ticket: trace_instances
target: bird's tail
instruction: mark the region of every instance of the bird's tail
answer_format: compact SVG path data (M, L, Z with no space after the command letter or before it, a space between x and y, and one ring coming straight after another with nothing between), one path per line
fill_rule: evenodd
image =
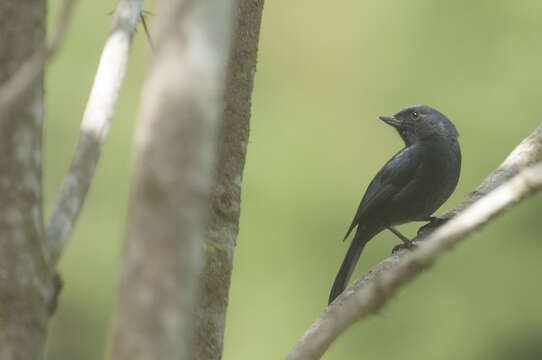
M328 305L339 295L344 291L362 252L367 242L382 230L382 228L367 229L366 226L359 225L345 257L336 277L330 293Z

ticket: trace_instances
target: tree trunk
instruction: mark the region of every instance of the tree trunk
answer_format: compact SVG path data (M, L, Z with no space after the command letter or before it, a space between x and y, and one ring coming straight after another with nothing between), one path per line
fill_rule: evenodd
M41 359L46 333L48 314L47 304L52 292L51 279L43 259L41 244L43 232L41 175L42 161L42 124L44 111L43 96L43 77L42 75L0 114L0 356L1 360L30 359ZM15 72L22 63L44 44L45 30L45 0L1 0L0 5L0 85L6 82Z
M240 211L241 183L248 141L251 100L256 64L259 33L263 4L263 0L239 0L236 15L237 25L227 74L224 117L217 156L218 161L211 203L211 216L206 236L205 263L202 277L200 281L200 294L197 303L197 325L195 359L218 359L222 358L225 321L233 258L238 231Z
M215 167L216 141L223 109L223 93L231 30L234 1L184 1L162 0L157 3L155 24L156 34L156 48L143 94L141 110L135 143L135 165L129 210L127 237L117 308L115 336L113 346L113 359L146 359L175 360L193 358L194 315L198 282L203 262L204 232L208 219L209 200Z

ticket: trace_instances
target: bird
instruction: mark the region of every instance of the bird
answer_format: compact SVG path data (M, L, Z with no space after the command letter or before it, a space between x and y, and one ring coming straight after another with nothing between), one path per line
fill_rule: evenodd
M351 224L346 233L345 241L355 228L357 229L333 284L329 297L329 305L344 290L367 242L387 228L403 241L405 247L412 247L411 241L397 230L394 226L415 221L425 221L438 224L446 220L432 215L449 197L455 189L459 179L461 164L461 152L456 127L444 114L427 105L412 105L402 109L392 116L379 116L378 118L395 129L405 144L404 148L395 154L378 172L368 186Z

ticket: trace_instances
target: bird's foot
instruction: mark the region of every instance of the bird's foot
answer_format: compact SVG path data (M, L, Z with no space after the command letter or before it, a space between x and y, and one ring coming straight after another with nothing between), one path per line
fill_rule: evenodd
M432 232L445 223L451 219L449 218L429 217L429 222L418 229L417 236L424 236Z
M392 254L394 254L398 251L402 250L403 249L413 250L417 248L418 246L411 241L407 241L409 242L405 242L402 244L396 245L392 250Z

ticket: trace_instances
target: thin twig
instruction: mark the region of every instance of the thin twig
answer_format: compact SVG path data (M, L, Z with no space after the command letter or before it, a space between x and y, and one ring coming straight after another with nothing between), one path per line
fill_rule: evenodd
M74 0L64 0L60 10L57 25L52 39L48 45L44 42L15 72L5 83L0 86L0 114L4 113L6 108L24 92L28 88L31 83L35 81L42 72L44 64L46 63L47 59L53 56L63 42L64 36L73 10Z
M499 167L484 180L480 186L470 194L446 216L457 215L444 225L418 242L419 249L413 252L401 251L382 261L358 279L326 309L322 315L315 321L288 355L287 360L319 359L336 338L358 320L379 311L395 293L399 288L420 274L422 270L427 268L443 253L516 203L542 190L542 126L540 126L528 137L522 141Z
M117 7L110 34L104 47L82 122L80 137L68 173L65 178L46 231L46 237L44 243L44 256L50 265L55 265L63 248L68 241L91 183L104 141L107 135L127 66L133 34L135 30L144 0L120 0Z
M152 52L154 53L154 45L148 29L145 18L143 12L141 12L140 15L141 21L145 32Z
M47 48L47 54L49 58L54 55L63 41L65 37L67 27L72 14L75 1L73 0L64 0L63 4L61 8L56 30L54 33L53 37L49 44Z

